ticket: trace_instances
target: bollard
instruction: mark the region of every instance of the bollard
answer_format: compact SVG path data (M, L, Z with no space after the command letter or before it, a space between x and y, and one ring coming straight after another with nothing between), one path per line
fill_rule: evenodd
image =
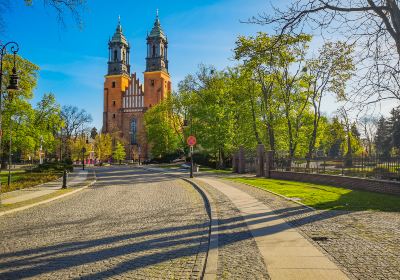
M63 183L62 187L63 189L67 188L67 173L66 169L64 169L63 174Z

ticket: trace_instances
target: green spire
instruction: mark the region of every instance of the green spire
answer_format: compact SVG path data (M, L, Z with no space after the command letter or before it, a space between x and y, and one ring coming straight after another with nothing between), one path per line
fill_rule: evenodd
M128 44L126 39L122 31L122 27L120 17L119 15L118 19L118 23L115 34L113 36L111 42L121 42L127 45Z
M156 17L153 28L152 29L150 33L149 37L160 37L164 39L166 39L166 37L162 29L159 18L158 9L157 10Z

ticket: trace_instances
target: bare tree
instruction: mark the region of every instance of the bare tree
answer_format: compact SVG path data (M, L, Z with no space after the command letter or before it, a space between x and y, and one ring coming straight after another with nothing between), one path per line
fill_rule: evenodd
M82 27L82 14L87 0L35 0L18 0L24 2L26 6L33 6L37 3L41 3L45 7L49 7L55 12L58 22L63 26L65 26L65 19L69 14L80 28ZM7 13L12 11L12 5L10 4L10 0L0 0L0 32L4 32L5 27L6 23L3 15Z
M307 29L325 31L332 33L340 34L348 39L348 44L357 43L359 50L359 77L356 90L353 97L363 104L372 103L387 99L395 99L400 100L400 66L399 62L400 54L400 9L398 0L295 0L285 9L273 8L274 14L263 13L249 20L253 23L273 25L278 33L300 33Z
M68 139L76 138L79 135L85 130L90 130L85 126L93 121L91 115L81 108L81 110L75 106L62 106L61 117L63 121L64 127L63 126L64 136Z
M366 150L368 154L372 154L373 151L374 141L376 135L378 123L378 118L371 116L363 116L358 123L361 129L363 136Z

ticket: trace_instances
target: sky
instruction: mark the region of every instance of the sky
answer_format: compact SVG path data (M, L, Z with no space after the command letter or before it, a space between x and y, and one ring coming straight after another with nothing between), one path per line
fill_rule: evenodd
M34 104L45 94L52 91L61 105L73 105L86 110L93 116L93 125L101 130L103 107L103 83L107 68L108 49L107 42L114 32L120 16L124 33L131 45L131 71L138 73L142 80L142 73L145 69L146 43L146 34L151 30L158 8L161 24L169 40L169 70L174 88L187 74L195 73L200 64L213 65L219 69L235 64L232 51L238 35L252 35L259 31L273 32L264 26L240 23L261 12L268 12L271 8L268 0L202 0L148 1L120 0L109 1L105 0L87 0L87 6L83 14L83 27L79 28L71 18L66 17L66 28L59 24L53 9L43 6L43 1L35 0L33 7L26 7L21 0L12 2L10 11L6 15L6 32L0 35L2 41L17 41L20 46L20 55L36 64L40 67L38 86L35 90ZM325 103L324 111L331 114L337 107L333 99ZM284 3L284 0L275 2Z

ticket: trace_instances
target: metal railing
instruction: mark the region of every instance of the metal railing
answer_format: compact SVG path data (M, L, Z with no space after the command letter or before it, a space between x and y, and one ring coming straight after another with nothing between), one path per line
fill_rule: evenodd
M357 156L331 157L297 158L292 158L282 155L275 155L274 160L274 170L285 171L312 173L344 176L391 180L400 180L400 157L372 155L363 156Z

